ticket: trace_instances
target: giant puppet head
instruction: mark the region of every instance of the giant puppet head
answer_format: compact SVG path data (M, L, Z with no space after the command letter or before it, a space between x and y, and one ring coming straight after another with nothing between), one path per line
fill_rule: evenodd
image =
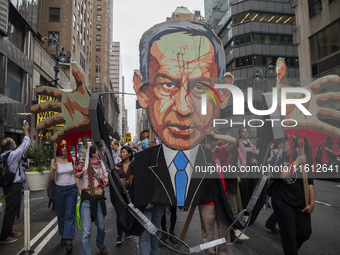
M140 41L140 73L135 72L134 79L134 86L140 105L147 110L150 123L157 134L168 147L182 150L194 147L204 138L206 129L212 126L214 119L218 117L219 109L226 106L230 94L229 90L219 91L214 90L214 84L221 83L225 68L225 57L223 45L220 40L210 28L203 23L184 21L171 21L156 25L144 33ZM206 114L202 114L202 98L203 94L208 95L206 109Z

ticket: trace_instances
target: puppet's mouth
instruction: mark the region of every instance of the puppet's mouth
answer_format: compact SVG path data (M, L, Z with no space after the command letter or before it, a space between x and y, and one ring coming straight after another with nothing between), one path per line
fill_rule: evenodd
M175 134L182 136L188 136L192 135L195 130L195 127L191 126L192 127L188 126L172 125L170 125L166 126L170 129L170 131L174 133Z

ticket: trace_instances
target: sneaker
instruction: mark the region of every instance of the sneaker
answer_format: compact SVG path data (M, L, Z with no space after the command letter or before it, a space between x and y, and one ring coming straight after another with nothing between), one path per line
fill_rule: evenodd
M116 246L117 246L121 245L123 242L123 240L121 236L119 236L117 237Z
M107 248L105 247L101 249L100 250L100 254L103 255L109 254L108 253Z
M10 235L12 237L17 237L22 235L22 232L14 232L12 231Z
M125 237L127 239L131 239L132 237L132 235L128 234L126 234Z
M60 244L61 246L65 246L67 242L67 240L63 238L61 238Z
M238 240L234 243L238 244L242 244L242 240L238 239L237 238L234 231L231 231L230 234L230 240L233 244L236 239Z
M7 239L0 240L0 244L6 244L13 243L17 241L18 241L18 239L10 237L5 238Z

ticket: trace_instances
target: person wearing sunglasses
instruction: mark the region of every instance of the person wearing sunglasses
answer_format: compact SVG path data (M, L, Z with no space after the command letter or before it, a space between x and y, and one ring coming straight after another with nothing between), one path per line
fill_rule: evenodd
M60 246L66 246L66 251L70 253L73 249L72 239L74 239L75 231L75 214L76 206L77 202L78 190L81 191L80 186L76 185L80 182L76 182L76 178L74 174L74 168L75 160L73 157L72 162L68 162L67 157L67 145L64 139L60 144L61 149L57 148L57 157L51 161L50 170L50 179L56 183L56 186L54 192L54 199L56 212L58 219L58 224L59 234L61 238Z

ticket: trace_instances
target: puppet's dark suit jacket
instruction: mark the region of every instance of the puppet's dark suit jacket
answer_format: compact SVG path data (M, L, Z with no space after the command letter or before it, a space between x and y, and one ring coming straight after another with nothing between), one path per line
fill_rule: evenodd
M174 190L168 168L166 162L162 145L158 145L136 154L135 153L134 166L134 203L136 207L146 207L149 203L155 205L171 205L176 206L177 204L176 194ZM215 164L213 158L212 152L208 149L199 145L196 156L192 158L191 163L194 167L191 178L190 184L187 190L184 206L189 206L196 205L202 202L207 202L212 201L212 195L211 188L213 184L213 180L206 177L210 177L208 173L201 171L195 171L195 166L207 167Z

